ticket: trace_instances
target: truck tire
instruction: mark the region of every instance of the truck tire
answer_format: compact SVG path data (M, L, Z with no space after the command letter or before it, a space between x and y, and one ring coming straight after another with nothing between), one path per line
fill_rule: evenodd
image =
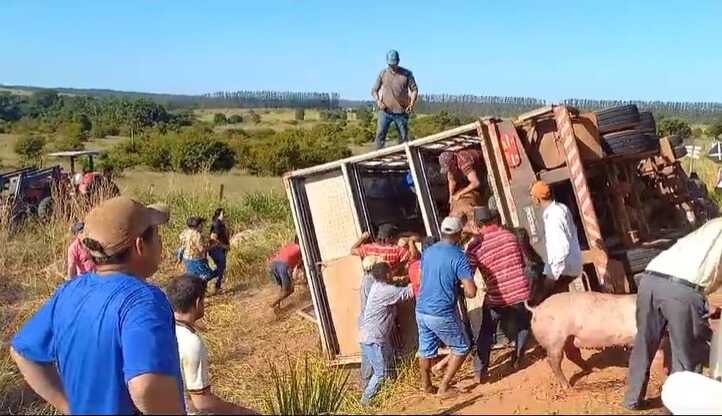
M640 120L640 115L636 105L624 105L605 109L595 112L597 119L598 129L600 134L605 134L639 126Z
M40 202L37 207L37 214L40 220L45 221L49 220L53 213L53 202L52 197L44 197Z
M688 154L687 148L683 145L680 145L674 148L674 155L676 159L680 159L684 157Z
M604 148L610 155L632 155L651 151L659 148L658 137L643 133L637 130L628 130L625 131L602 135Z
M639 113L640 120L638 128L641 132L649 134L657 134L656 127L656 123L653 114L650 112L645 111Z
M647 266L651 261L653 259L663 251L661 248L648 248L636 248L614 254L613 256L622 262L627 272L632 275L644 271Z

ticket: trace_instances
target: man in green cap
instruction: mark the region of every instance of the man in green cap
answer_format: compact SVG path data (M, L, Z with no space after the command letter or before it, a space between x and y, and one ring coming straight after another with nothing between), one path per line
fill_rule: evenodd
M408 118L416 103L418 95L418 91L415 79L411 71L399 66L399 53L395 50L390 50L386 55L388 67L382 70L372 88L371 94L378 106L378 121L375 142L377 149L383 148L388 130L392 122L396 125L399 135L399 143L406 142L408 135Z

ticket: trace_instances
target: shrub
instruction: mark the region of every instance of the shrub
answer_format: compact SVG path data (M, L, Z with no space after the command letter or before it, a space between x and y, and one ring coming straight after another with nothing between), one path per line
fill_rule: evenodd
M296 108L294 112L294 120L299 121L303 121L305 118L305 109L303 108Z
M27 134L20 137L16 142L14 148L15 153L19 155L24 164L36 164L40 161L46 142L45 138L41 136Z
M261 122L261 118L259 114L257 114L254 110L250 110L248 113L248 117L251 122L255 124L257 124Z
M195 173L203 171L226 171L231 169L236 163L236 156L234 151L224 142L201 137L180 139L173 144L171 155L173 168L184 173Z
M276 366L269 362L270 378L273 382L273 388L269 389L264 398L264 413L269 414L300 415L311 415L338 414L347 399L348 391L347 384L350 373L341 369L327 366L321 362L311 362L306 354L303 359L295 363L288 359L288 374L280 374Z
M657 124L657 128L659 136L677 135L683 138L689 138L692 134L692 130L689 124L686 122L677 118L662 118Z
M237 114L233 114L228 118L228 122L232 124L238 124L243 122L243 118L241 115Z
M113 146L108 152L101 155L98 159L98 167L102 170L107 169L117 173L121 172L126 169L137 166L143 163L142 158L138 151L138 146L129 140L125 140Z
M226 124L228 121L225 114L221 113L215 113L213 118L214 124L218 125L222 124Z

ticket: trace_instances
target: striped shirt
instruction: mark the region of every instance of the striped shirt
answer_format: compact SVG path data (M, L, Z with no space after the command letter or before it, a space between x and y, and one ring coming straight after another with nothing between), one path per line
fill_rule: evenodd
M529 295L529 284L524 272L524 263L521 245L515 235L510 231L496 224L482 226L481 235L474 238L467 248L466 253L472 267L477 267L480 271L486 284L485 302L490 306L509 306L527 300Z
M392 270L400 263L405 263L409 258L409 251L407 246L388 245L377 243L362 244L358 249L358 254L362 257L371 256L371 255L379 257L383 261L389 264Z

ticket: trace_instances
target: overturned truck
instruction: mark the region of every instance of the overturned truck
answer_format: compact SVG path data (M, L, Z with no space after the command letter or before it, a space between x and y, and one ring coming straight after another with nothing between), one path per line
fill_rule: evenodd
M399 145L286 174L284 180L302 252L323 349L335 363L351 363L360 361L357 331L361 261L350 254L350 247L364 231L375 232L380 224L393 221L401 231L439 236L440 221L449 213L449 198L446 177L439 172L439 156L443 151L476 148L483 153L485 194L493 196L502 220L508 226L525 228L536 251L545 259L541 210L532 204L528 188L534 180L541 179L550 184L556 199L568 206L574 215L583 252L584 271L572 285L572 290L594 290L626 294L636 290L633 275L643 270L652 258L706 218L705 205L688 194L688 180L678 160L685 153L681 141L674 137L657 138L653 115L639 112L633 104L586 114L568 106L558 105L541 108L513 119L483 118L475 122ZM399 313L396 346L400 351L412 348L416 341L413 305L408 305Z

